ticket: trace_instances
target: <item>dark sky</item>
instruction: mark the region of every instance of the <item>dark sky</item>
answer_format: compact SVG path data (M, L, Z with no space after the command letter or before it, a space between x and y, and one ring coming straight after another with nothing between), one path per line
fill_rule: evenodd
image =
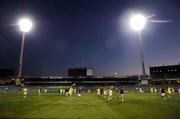
M145 62L147 71L149 66L168 64L176 64L180 63L180 2L177 0L47 0L0 0L0 67L7 67L17 70L20 52L20 47L22 34L16 24L21 16L28 16L33 20L34 24L33 30L26 35L23 68L23 75L61 75L66 76L68 67L83 66L94 68L95 75L99 76L104 75L113 75L114 72L124 75L140 74L141 70L138 45L137 34L129 28L128 24L131 13L136 13L137 11L146 15L156 14L155 19L169 19L173 21L172 23L156 24L158 23L148 23L142 34L144 45Z

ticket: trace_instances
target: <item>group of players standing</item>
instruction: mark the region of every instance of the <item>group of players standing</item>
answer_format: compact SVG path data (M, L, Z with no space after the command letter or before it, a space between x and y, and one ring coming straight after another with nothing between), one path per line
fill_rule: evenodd
M168 87L166 91L164 88L160 89L161 93L161 96L163 99L164 100L168 99L166 98L171 99L172 97L172 95L175 91L176 90L172 87ZM167 95L167 96L166 97L166 95Z
M113 95L113 88L98 88L97 91L97 96L103 95L105 99L106 97L108 101L112 101L113 97L112 99ZM118 98L122 101L120 102L124 102L124 89L122 88L120 88L119 93L119 97Z
M172 94L176 91L175 90L173 87L169 87L165 90L166 89L162 88L158 90L158 89L154 87L155 88L150 88L150 91L151 95L158 93L160 93L160 97L161 96L163 100L171 99L172 98ZM74 95L81 96L81 89L80 87L78 88L75 87L75 84L71 85L69 89L67 88L65 89L59 88L59 93L61 94L65 94L66 96L70 96ZM113 88L99 88L95 91L97 91L97 96L102 96L108 100L108 101L112 101L113 97ZM118 97L121 102L124 102L125 98L124 97L124 88L120 88L119 91L119 95ZM28 93L28 89L27 87L23 87L22 90L24 99L25 98L26 98ZM38 94L41 95L41 92L47 93L47 89L43 89L45 90L43 92L42 89L39 88L38 90ZM139 93L144 93L144 92L140 87L139 89ZM178 90L179 92L180 94L180 90Z
M60 95L66 94L64 95L69 96L70 96L78 94L77 95L77 96L81 96L81 88L77 88L76 89L75 84L71 85L72 86L68 89L69 88L63 89L64 88L59 88L59 91L58 91ZM27 87L23 87L22 90L24 99L25 97L26 99L28 92L28 88ZM39 97L41 94L42 93L46 94L48 91L46 88L43 90L40 88L37 90Z
M167 89L163 88L158 89L154 87L151 87L150 90L151 95L158 93L160 93L160 97L161 96L163 100L170 99L172 98L172 95L175 91L176 90L172 87L168 87ZM140 88L139 87L139 92L141 93L145 92ZM180 89L178 91L180 94Z

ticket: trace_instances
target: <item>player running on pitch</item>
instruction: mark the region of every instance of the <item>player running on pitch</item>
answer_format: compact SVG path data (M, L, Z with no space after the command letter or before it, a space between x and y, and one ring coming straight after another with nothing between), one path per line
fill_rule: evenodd
M172 95L175 91L176 90L172 87L171 89L172 93Z
M143 93L145 92L141 89L143 88L139 88L139 92L142 93Z
M108 97L108 101L112 101L112 95L113 93L112 88L110 88L108 94L109 94Z
M154 92L157 93L158 91L156 87L155 86Z
M98 88L97 91L97 96L100 96L101 92L100 93L100 88Z
M69 96L72 96L73 92L73 87L70 87L69 92Z
M80 86L77 90L78 96L79 98L81 95L81 88Z
M66 87L65 92L66 97L69 96L69 91Z
M39 88L38 90L38 94L40 97L41 93L41 88Z
M120 90L120 94L119 98L121 99L121 102L124 102L124 89L122 87Z
M169 100L170 98L171 100L171 96L172 92L170 86L167 90Z
M153 93L153 88L151 86L150 90L151 96Z
M47 89L45 87L44 91L45 95L47 93Z
M104 98L106 98L108 93L108 90L104 88L103 93L104 91Z
M161 90L161 97L165 100L166 100L165 93L165 91L163 87Z
M23 98L25 99L27 96L28 90L25 86L23 89Z

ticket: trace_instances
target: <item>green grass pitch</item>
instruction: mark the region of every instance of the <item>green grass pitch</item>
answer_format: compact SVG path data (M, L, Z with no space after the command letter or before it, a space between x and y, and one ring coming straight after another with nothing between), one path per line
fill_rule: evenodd
M172 99L170 100L163 101L159 95L159 94L152 95L148 93L141 94L137 93L125 93L125 102L121 103L118 99L118 94L114 94L112 102L107 101L103 96L99 97L94 93L91 94L85 93L80 97L75 96L69 97L61 96L58 94L44 94L40 96L36 95L30 95L24 100L20 94L0 94L0 119L180 119L180 94L174 94Z

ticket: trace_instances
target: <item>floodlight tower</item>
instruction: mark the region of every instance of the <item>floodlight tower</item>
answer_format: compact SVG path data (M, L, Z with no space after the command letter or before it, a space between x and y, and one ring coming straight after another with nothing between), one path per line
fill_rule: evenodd
M144 16L140 14L135 14L137 15L133 15L130 20L130 25L132 29L138 33L139 46L140 52L141 64L142 70L142 74L145 79L146 72L145 71L144 55L143 50L142 36L141 33L147 22L160 23L168 23L173 21L169 20L164 20L150 19L156 15L154 14L148 16Z
M31 20L30 20L26 18L23 18L19 20L18 24L20 28L20 30L22 33L22 38L21 49L20 53L19 66L19 70L18 74L21 78L22 74L22 69L23 59L24 45L25 37L26 33L27 33L31 30L32 26L32 24Z
M141 60L142 74L145 75L146 74L145 69L144 57L143 48L142 38L141 33L147 22L146 17L142 16L144 15L138 14L137 15L133 15L131 19L130 20L130 25L132 29L138 33L138 39L139 43L140 55Z

